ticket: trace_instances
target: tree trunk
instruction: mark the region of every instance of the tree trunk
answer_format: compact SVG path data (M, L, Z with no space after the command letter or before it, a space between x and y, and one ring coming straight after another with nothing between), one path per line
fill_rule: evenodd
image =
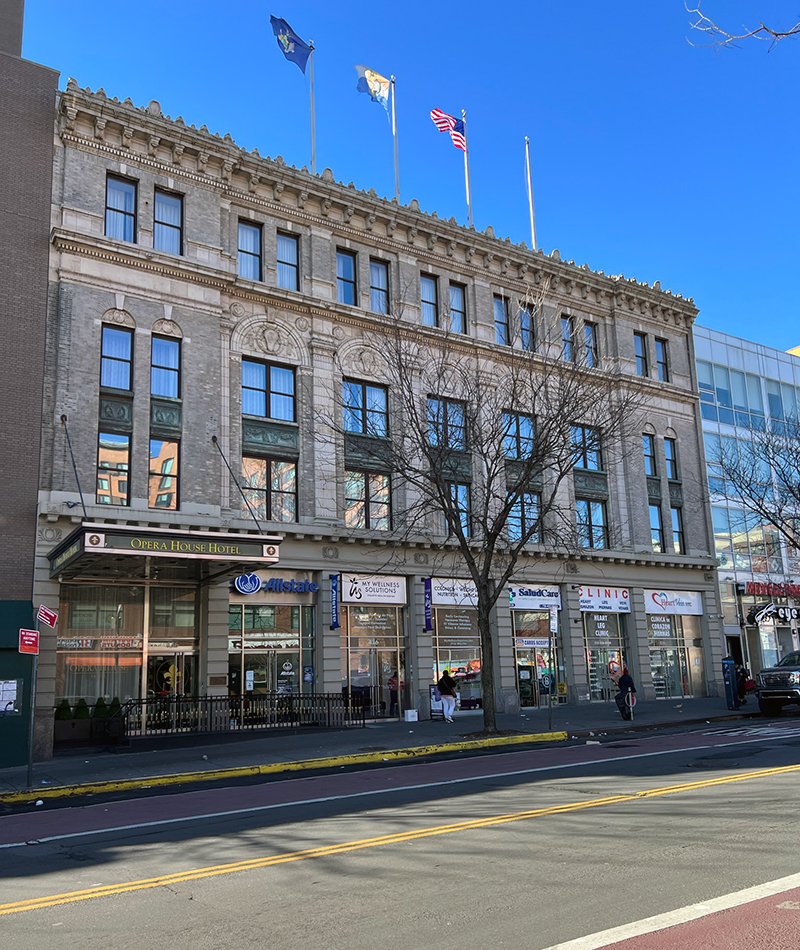
M486 606L487 597L484 593L479 587L478 592L478 622L481 644L481 666L482 700L484 723L484 733L497 733L496 710L496 700L494 676L494 647L490 611Z

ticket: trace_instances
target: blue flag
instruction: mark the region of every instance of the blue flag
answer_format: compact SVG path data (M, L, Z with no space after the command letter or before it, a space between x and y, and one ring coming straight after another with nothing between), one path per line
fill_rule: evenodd
M283 19L270 16L270 22L280 48L287 60L295 62L304 74L307 62L313 48L300 38L292 29L287 22Z
M373 70L366 68L362 65L355 65L358 76L357 91L368 94L373 101L381 104L389 115L389 102L390 80L384 77Z

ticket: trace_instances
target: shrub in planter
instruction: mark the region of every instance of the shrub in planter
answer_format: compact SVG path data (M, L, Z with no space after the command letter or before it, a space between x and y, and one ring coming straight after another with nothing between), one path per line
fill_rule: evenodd
M112 700L110 705L108 708L108 713L109 717L118 717L121 713L121 705L119 697L115 696Z
M109 710L104 698L101 695L97 700L93 708L92 717L96 719L103 719L108 718Z
M73 713L69 703L66 699L63 699L55 711L55 721L63 721L72 720L73 716Z
M84 698L80 698L73 712L73 719L87 719L91 718L90 710Z
M54 737L56 742L86 742L90 739L91 725L90 710L84 698L80 699L74 709L70 712L68 701L63 700L56 711L54 727Z

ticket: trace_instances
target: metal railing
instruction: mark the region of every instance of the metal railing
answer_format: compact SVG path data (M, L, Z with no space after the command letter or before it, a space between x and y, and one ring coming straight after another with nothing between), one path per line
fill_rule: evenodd
M195 697L173 696L154 697L143 700L131 700L123 704L121 711L125 724L124 734L129 737L250 731L307 726L322 728L365 727L364 707L339 694L288 694L267 693L250 695L245 697Z

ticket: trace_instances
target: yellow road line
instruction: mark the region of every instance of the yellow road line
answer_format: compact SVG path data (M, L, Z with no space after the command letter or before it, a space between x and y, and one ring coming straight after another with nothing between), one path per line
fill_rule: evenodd
M159 887L314 858L336 855L369 848L489 827L540 817L569 813L611 805L640 801L663 795L684 793L695 790L751 780L778 776L800 771L800 764L765 769L667 786L643 791L545 807L519 812L470 820L303 850L179 872L132 882L99 886L78 891L29 899L0 905L0 916Z
M38 787L32 790L0 793L0 803L10 804L28 801L32 798L51 799L103 794L149 787L157 787L273 774L282 772L320 769L420 757L446 752L471 750L506 745L566 740L567 732L559 732L490 737L482 739L433 744L417 747L325 757L291 762L275 763L154 776L134 779L114 780L64 786Z

